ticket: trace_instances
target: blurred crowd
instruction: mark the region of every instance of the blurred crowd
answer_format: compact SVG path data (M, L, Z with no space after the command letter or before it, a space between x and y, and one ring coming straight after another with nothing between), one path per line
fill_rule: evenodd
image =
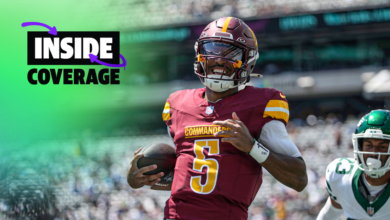
M116 19L112 21L112 25L117 25L122 28L141 28L165 25L186 24L205 22L226 16L233 16L243 18L256 18L280 16L284 16L292 14L309 13L314 13L320 11L325 11L344 10L354 8L365 7L365 8L381 6L389 4L389 0L329 0L325 1L317 0L276 0L272 1L266 0L239 0L235 1L231 0L201 0L197 1L193 0L179 1L181 0L158 1L154 0L136 1L120 0L122 1L113 1L107 6L118 13L115 14Z
M31 146L36 154L17 151L11 153L0 162L0 219L68 219L72 220L97 219L163 219L163 210L170 191L156 191L143 188L134 190L129 187L126 180L126 174L134 151L153 142L172 143L168 135L150 135L146 136L99 138L86 138L82 141L76 140L57 141L35 144L38 146ZM306 163L309 180L308 184L304 191L299 193L279 183L265 169L263 177L263 183L253 203L249 209L249 220L286 219L314 219L322 207L328 196L325 186L325 171L327 164L339 157L353 157L351 141L351 135L357 123L355 118L350 119L343 123L339 122L335 116L331 114L325 119L317 118L311 114L306 121L300 120L291 120L287 127L290 137L299 148Z

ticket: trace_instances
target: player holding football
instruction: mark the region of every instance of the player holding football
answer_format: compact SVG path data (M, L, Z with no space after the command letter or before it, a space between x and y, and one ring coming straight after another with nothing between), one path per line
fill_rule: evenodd
M335 160L328 165L326 172L326 177L327 189L330 195L325 205L318 216L317 220L336 220L340 218L344 212L346 219L367 219L386 220L390 219L390 183L390 171L390 153L389 149L390 133L390 111L386 110L373 110L359 121L355 132L352 137L355 159L351 158L340 158Z
M257 40L251 29L241 20L233 17L224 17L211 22L203 31L195 44L196 60L194 65L195 73L206 87L199 89L177 91L169 96L163 111L163 117L176 148L177 160L172 184L168 186L154 185L163 174L147 176L142 174L155 168L150 166L137 169L136 162L143 155L134 155L128 174L129 186L136 188L151 184L153 189L171 190L171 196L165 206L165 219L218 219L247 220L247 209L255 197L262 183L262 167L266 168L274 177L282 183L298 191L302 191L308 183L305 164L298 149L289 138L285 127L289 118L289 110L286 98L279 90L247 86L239 91L238 86L248 83L258 55Z

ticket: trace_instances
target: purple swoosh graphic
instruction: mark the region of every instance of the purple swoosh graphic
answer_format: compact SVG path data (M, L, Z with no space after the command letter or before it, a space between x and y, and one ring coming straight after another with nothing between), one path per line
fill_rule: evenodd
M57 35L57 31L55 26L51 27L48 25L43 23L37 22L23 22L21 26L23 27L35 25L33 26L41 26L46 28L49 29L48 33L53 35Z
M120 54L119 53L120 58L124 61L123 62L122 64L112 64L106 63L97 59L99 58L97 56L93 54L89 54L89 55L91 62L91 63L95 62L105 66L112 67L124 67L124 71L125 69L125 67L127 63L126 62L125 58Z

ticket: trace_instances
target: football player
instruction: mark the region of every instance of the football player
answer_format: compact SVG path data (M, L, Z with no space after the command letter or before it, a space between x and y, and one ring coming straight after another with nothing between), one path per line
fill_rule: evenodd
M390 133L390 111L386 110L375 110L367 114L360 120L352 137L355 158L338 158L329 164L326 171L326 183L329 197L325 205L320 212L317 220L335 220L340 218L344 212L346 219L381 219L386 220L390 219L390 185L388 184L390 180L390 153L389 149Z
M242 20L231 17L225 17L213 21L205 27L195 45L196 60L194 64L195 73L205 86L204 88L178 91L170 95L163 110L163 119L168 127L168 133L173 139L176 148L177 160L172 184L168 186L159 186L158 181L162 174L146 176L142 173L154 169L153 166L137 169L136 162L142 155L136 155L133 159L128 174L129 185L134 188L150 185L152 189L162 189L171 190L171 196L166 203L165 212L165 219L223 219L246 220L248 208L255 197L262 183L262 167L266 168L274 177L282 183L298 191L302 191L308 183L305 164L298 149L289 138L285 127L289 118L289 110L286 98L279 90L247 86L239 91L238 86L248 83L258 55L257 41L253 32Z

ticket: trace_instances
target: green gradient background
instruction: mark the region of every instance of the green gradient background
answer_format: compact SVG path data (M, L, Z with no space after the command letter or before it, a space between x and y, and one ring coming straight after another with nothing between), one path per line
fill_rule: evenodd
M58 31L117 31L121 29L111 24L118 24L110 14L112 8L108 8L110 1L72 1L4 1L0 2L1 14L1 27L0 56L1 60L0 83L0 151L16 147L27 148L30 143L42 140L47 140L65 137L70 134L107 126L113 124L109 113L110 109L117 108L121 103L115 100L115 95L124 85L53 85L51 81L48 85L31 85L27 80L27 72L34 67L38 69L45 68L81 68L85 70L92 68L99 70L103 66L27 66L27 31L46 31L46 28L37 26L21 27L22 22L40 22L56 27ZM131 67L132 63L129 59L126 71ZM119 74L121 79L124 72L122 67ZM1 158L5 154L0 154Z

